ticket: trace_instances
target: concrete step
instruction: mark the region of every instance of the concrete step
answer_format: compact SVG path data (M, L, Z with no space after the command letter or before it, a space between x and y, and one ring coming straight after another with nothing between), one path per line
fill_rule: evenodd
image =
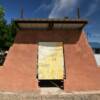
M57 87L42 87L44 88L40 88L40 94L45 95L58 95L56 94L60 95L58 94L64 94L65 92L61 89Z
M0 92L0 100L100 100L100 90L99 92L95 92L91 93L92 92L80 93L82 92L75 93L71 93L61 94L49 95L45 95L37 94L33 92L25 93L23 93L19 92L21 93L7 92Z

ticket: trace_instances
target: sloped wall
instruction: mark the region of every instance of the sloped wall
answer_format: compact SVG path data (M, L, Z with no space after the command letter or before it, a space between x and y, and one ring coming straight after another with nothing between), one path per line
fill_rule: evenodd
M19 44L15 42L18 41L24 40L24 34L21 38L21 40L19 39L20 35L20 32L19 32L16 37L15 41L13 45L10 49L5 62L4 65L4 69L3 67L0 71L0 90L3 91L34 91L38 90L38 85L36 77L36 64L37 60L36 62L37 54L37 45L34 43L30 44L22 42ZM25 40L27 41L31 39L29 39L29 38Z
M95 59L93 53L92 49L91 49L85 36L85 33L82 32L78 42L77 43L72 45L66 44L64 46L65 53L66 67L67 68L66 71L66 78L64 82L64 90L68 92L75 91L85 91L96 90L100 90L100 78L99 80L100 73L100 69L98 68L97 67ZM69 40L72 41L72 39Z

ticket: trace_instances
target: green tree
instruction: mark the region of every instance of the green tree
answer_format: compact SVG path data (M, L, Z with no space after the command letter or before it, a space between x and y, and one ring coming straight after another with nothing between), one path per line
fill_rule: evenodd
M0 48L3 48L4 44L4 38L6 31L6 22L4 18L4 11L3 7L0 6Z
M3 7L0 6L0 49L4 49L5 50L9 49L9 48L12 44L13 43L16 31L16 26L14 22L13 22L9 24L7 24L5 18L4 19L5 12L3 8Z
M2 6L0 6L0 20L4 19L4 14L5 16L4 10Z
M12 45L16 34L15 35L16 31L16 26L14 22L11 22L10 24L6 26L7 30L6 28L7 33L6 31L7 34L5 34L5 44L4 45L6 49L10 49L8 48Z
M12 44L13 43L16 31L16 26L14 22L13 22L9 24L7 24L5 18L4 19L5 13L5 9L4 11L3 7L0 6L0 65L3 65L3 63L5 59L6 56L4 52L5 52L6 49L7 51Z

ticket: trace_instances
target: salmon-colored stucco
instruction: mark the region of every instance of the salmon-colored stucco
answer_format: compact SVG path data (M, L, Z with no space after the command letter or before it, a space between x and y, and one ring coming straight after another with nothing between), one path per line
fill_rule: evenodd
M79 91L96 90L100 90L100 80L99 78L100 74L100 70L98 67L97 69L96 63L94 58L93 53L89 45L85 36L85 33L81 30L77 30L73 29L73 30L28 30L19 30L17 33L14 43L10 49L6 58L6 60L2 69L0 69L0 91L34 91L38 90L37 70L37 50L38 48L37 43L42 41L63 42L64 44L64 49L65 69L65 74L66 78L64 80L64 90L68 92L75 91Z

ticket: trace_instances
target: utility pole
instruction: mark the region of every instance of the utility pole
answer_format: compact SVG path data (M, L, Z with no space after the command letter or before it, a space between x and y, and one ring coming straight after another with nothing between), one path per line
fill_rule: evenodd
M24 18L24 13L23 4L23 0L20 0L20 18Z

